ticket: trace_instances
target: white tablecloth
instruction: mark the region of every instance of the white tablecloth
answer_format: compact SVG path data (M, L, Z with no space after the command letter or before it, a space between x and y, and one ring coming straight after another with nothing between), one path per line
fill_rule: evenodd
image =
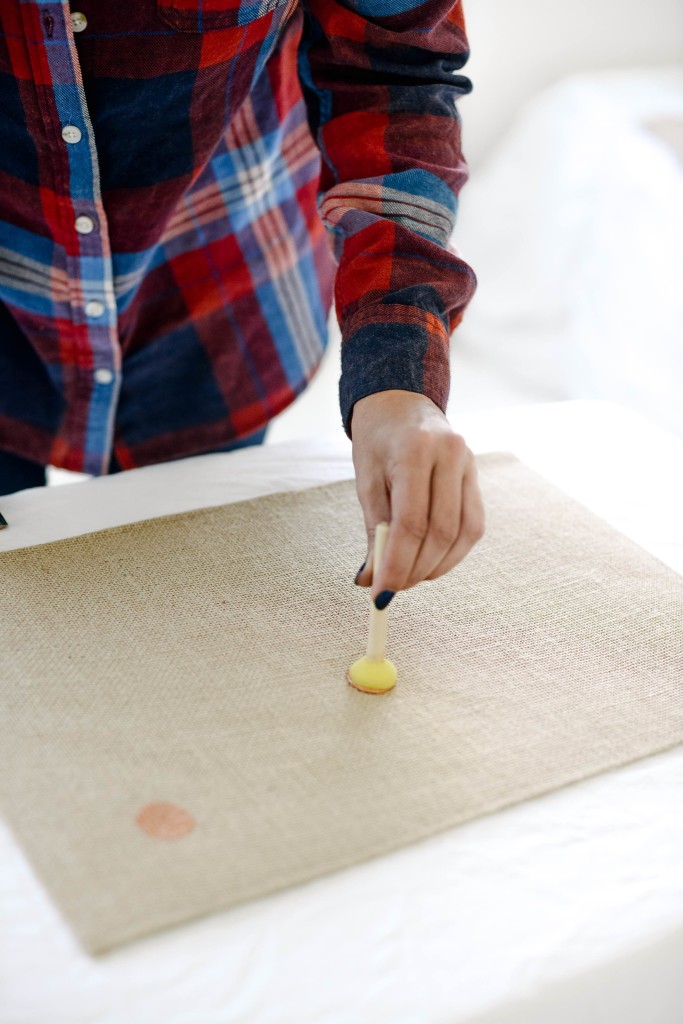
M5 826L0 824L0 1021L4 1024L328 1024L658 1024L681 1024L683 1013L683 749L678 748L509 809L335 875L165 932L95 959L81 952ZM683 443L631 413L606 403L569 402L465 415L453 422L476 452L508 449L683 574ZM155 516L354 476L350 443L342 434L337 441L292 441L175 462L63 486L28 490L0 499L9 528L0 532L0 551Z

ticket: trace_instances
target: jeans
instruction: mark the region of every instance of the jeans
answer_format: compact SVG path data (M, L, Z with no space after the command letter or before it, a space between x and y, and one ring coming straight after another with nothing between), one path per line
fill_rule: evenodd
M41 464L5 451L0 451L0 496L5 495L27 488L47 485L47 467ZM212 452L223 452L263 443L267 430L267 426L247 436L212 450ZM112 452L108 474L122 472L121 468Z

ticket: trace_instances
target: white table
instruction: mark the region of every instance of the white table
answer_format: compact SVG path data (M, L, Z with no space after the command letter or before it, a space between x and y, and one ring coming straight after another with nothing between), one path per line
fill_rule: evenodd
M683 1003L683 748L677 748L479 820L333 876L170 930L93 960L80 950L4 825L0 826L0 1024L329 1024L681 1024ZM607 403L569 402L463 415L455 423L475 452L508 449L683 574L683 443L631 413ZM68 485L20 492L0 501L11 528L0 532L0 551L155 516L354 476L349 441L342 433L337 440L293 441L169 463Z

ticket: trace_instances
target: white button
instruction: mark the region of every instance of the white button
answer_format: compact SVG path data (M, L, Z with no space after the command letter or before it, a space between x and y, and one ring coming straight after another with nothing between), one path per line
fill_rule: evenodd
M68 143L76 143L81 140L82 134L78 126L68 125L62 129L62 138Z
M98 384L110 384L114 378L113 372L107 368L97 368L94 373L94 378Z
M92 232L95 225L93 219L86 215L81 215L76 218L75 225L77 232L84 234L88 234Z
M87 18L82 12L72 12L71 15L72 27L74 32L81 32L87 27Z
M89 300L85 307L86 314L91 317L99 317L104 313L105 307L101 301L97 300Z

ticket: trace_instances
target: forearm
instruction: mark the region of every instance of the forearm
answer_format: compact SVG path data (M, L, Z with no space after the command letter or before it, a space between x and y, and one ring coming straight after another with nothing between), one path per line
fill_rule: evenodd
M352 404L367 394L388 389L419 391L445 410L450 386L449 340L476 288L476 276L451 243L459 192L469 175L461 149L461 123L455 100L472 89L470 80L454 73L466 63L469 53L461 5L450 0L433 0L395 15L386 15L388 0L363 3L305 0L306 25L298 62L311 125L323 156L318 207L330 234L338 267L335 285L335 306L342 336L342 373L340 381L340 405L345 429L349 437Z

